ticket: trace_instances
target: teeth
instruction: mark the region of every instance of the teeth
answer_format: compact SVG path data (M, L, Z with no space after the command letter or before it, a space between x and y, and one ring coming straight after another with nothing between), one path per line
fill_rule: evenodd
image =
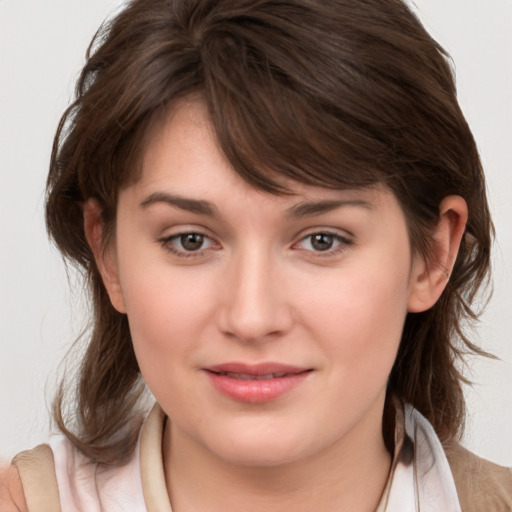
M268 380L270 379L284 377L287 373L273 373L262 375L255 375L238 373L226 372L221 372L220 374L236 379L241 380Z

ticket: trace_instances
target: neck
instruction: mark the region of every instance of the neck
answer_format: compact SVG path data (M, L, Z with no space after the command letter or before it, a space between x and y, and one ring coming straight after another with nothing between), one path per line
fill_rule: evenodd
M168 422L164 439L164 457L166 472L166 481L174 512L228 512L242 509L247 512L287 512L291 510L297 512L316 510L343 512L373 512L378 505L389 474L391 459L383 441L381 423L378 429L363 431L360 426L335 445L330 446L322 452L300 460L272 466L250 466L237 464L221 459L193 441Z

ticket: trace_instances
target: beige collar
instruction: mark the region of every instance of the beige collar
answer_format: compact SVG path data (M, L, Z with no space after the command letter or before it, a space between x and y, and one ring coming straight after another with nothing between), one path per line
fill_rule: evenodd
M162 442L165 423L167 417L157 402L151 411L144 425L141 433L140 448L140 461L142 485L147 512L172 512L166 486L162 449Z

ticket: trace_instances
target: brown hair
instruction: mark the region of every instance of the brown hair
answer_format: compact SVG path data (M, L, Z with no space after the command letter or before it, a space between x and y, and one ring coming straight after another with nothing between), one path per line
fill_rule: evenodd
M283 176L304 183L338 188L363 187L382 182L394 192L406 215L413 250L427 257L441 199L453 193L464 197L470 210L467 230L448 286L435 306L426 312L407 315L398 355L389 380L389 391L414 406L428 418L442 439L459 434L463 425L465 408L458 365L466 352L483 353L464 335L465 320L477 318L470 306L488 271L492 231L483 174L473 138L457 102L454 79L445 53L401 0L133 0L117 17L100 28L89 48L85 65L78 82L75 101L64 114L56 134L48 179L46 219L49 232L66 258L83 269L92 291L93 323L76 390L76 402L67 413L63 385L53 408L59 426L76 446L95 461L120 462L130 451L138 433L131 421L144 388L133 350L126 316L117 312L111 305L84 234L82 206L85 199L95 198L101 206L107 235L113 232L118 190L137 178L144 138L155 119L163 115L176 101L192 94L199 95L206 104L219 144L237 173L256 187L274 193L287 193L281 185ZM121 425L129 426L115 436Z

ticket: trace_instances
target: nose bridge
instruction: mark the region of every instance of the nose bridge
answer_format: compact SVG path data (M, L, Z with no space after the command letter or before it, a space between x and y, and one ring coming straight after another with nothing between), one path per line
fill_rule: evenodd
M286 331L289 327L291 318L288 306L279 263L274 255L263 247L253 244L237 252L230 263L229 281L225 283L226 292L223 310L221 314L221 329L226 332L244 341L255 341L260 340L271 334L275 335Z

